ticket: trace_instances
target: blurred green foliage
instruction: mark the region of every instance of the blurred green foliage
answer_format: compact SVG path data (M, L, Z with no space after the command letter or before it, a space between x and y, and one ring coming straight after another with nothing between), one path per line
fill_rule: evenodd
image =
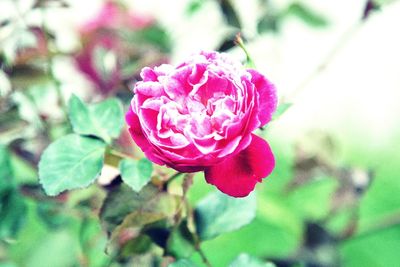
M364 152L342 143L332 133L320 131L321 139L311 135L313 146L308 145L303 136L296 140L288 139L268 127L261 132L270 142L276 158L276 170L258 187L257 192L245 199L233 199L217 192L203 180L202 174L179 176L164 168L154 166L139 153L130 149L131 143L124 138L123 113L130 100L129 83L136 80L141 67L162 62L175 47L166 29L156 23L140 29L120 28L112 38L121 38L123 44L114 52L101 46L93 51L94 69L100 72L102 78L112 79L115 68L120 67L121 73L111 91L91 91L85 101L74 95L66 102L66 82L57 77L55 60L60 56L73 60L80 51L64 52L57 48L56 35L47 25L33 27L8 19L0 20L0 31L12 25L11 35L1 40L0 59L0 267L151 266L189 267L194 266L278 266L361 266L382 267L399 265L400 230L399 133L393 135L393 147L379 153L369 153L367 144ZM259 1L260 16L256 18L257 34L279 34L287 18L295 18L307 26L321 30L330 25L330 18L300 1L294 1L282 8L274 1ZM229 30L243 30L243 22L234 1L226 0L188 1L186 12L187 19L201 11L207 3L214 3ZM42 11L57 3L63 8L69 8L65 1L36 1L33 11ZM278 109L273 124L277 122L293 104L283 102ZM224 52L235 46L230 31L219 49ZM116 61L111 70L106 63L109 51ZM346 148L340 153L333 152L330 146ZM349 142L357 143L364 142L359 135ZM373 1L375 10L386 1ZM86 36L81 36L83 48L87 43ZM115 172L102 169L104 164Z

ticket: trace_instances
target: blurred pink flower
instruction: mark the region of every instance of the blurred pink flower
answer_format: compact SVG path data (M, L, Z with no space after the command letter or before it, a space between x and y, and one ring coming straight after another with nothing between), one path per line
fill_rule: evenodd
M112 1L107 1L97 15L85 23L80 29L83 40L83 48L75 57L78 69L85 74L88 79L93 82L97 89L104 94L106 94L115 89L121 83L122 77L122 61L126 61L129 57L126 41L121 36L119 31L126 29L130 31L137 31L153 25L154 19L147 16L129 13L124 7Z
M180 172L189 172L204 171L207 182L214 185L223 192L234 197L246 197L262 179L270 174L275 164L274 157L267 142L251 132L267 124L276 108L277 100L275 88L265 77L255 70L243 68L241 64L231 59L228 55L215 52L201 52L175 67L166 64L153 68L144 68L141 73L142 81L135 83L134 96L126 118L133 139L151 161L161 165L166 165Z
M147 16L138 14L130 13L123 7L119 5L113 1L107 1L97 15L97 16L92 19L84 24L81 29L82 33L88 33L102 29L117 29L123 27L133 28L138 29L142 29L151 26L154 22L154 18Z

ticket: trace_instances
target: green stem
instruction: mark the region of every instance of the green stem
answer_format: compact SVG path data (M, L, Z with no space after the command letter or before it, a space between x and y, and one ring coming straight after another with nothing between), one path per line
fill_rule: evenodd
M255 68L255 64L248 51L244 43L240 33L239 32L236 36L235 41L234 41L244 52L246 56L246 59L248 67L253 68Z
M200 246L200 242L198 237L199 236L195 235L195 248L196 250L199 254L204 264L208 267L212 267L211 263L210 262L206 256L204 252L201 248Z
M109 146L106 150L105 157L105 164L118 168L119 164L120 161L124 159L132 159L137 160L132 156L116 150L110 147Z
M110 148L107 150L107 154L108 153L112 155L120 158L121 159L127 158L134 159L136 158L132 155L127 154L116 150L112 148Z
M174 174L168 178L167 183L169 184L170 183L184 173L178 172Z

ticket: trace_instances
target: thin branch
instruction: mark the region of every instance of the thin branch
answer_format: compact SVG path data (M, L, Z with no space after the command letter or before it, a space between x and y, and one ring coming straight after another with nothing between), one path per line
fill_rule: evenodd
M210 262L206 256L203 250L201 249L199 239L197 235L195 235L195 248L196 250L199 254L204 264L208 267L212 267L211 263Z

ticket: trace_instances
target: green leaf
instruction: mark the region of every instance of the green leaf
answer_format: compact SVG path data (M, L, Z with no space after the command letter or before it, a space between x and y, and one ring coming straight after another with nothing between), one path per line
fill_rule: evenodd
M1 165L0 172L0 193L4 190L8 190L13 184L13 174L11 169L10 160L10 156L8 151L6 147L0 144L0 167Z
M10 163L10 154L5 146L0 145L0 205L0 238L14 238L23 225L25 220L26 212L26 205L22 196L18 192L14 180L13 174Z
M83 137L75 134L70 134L59 139L51 144L44 152L39 163L39 179L46 193L51 196L57 195L62 191L86 187L89 185L99 176L103 166L105 147L105 143L100 140L87 137Z
M258 33L271 32L275 32L275 33L279 31L279 26L280 26L279 22L281 18L280 19L279 15L274 12L271 12L271 10L268 10L258 22L257 25L257 29Z
M398 253L400 245L400 225L397 225L351 238L344 241L339 245L342 262L342 266L351 267L367 266L376 267L399 266L399 258Z
M104 228L110 233L115 229L115 227L122 223L125 217L129 214L141 208L144 204L148 202L156 196L159 190L154 186L150 184L142 189L140 192L135 192L131 190L132 189L122 183L120 186L111 191L107 196L101 208L100 214L100 218L102 222Z
M192 234L188 228L187 221L182 221L180 225L172 230L167 242L166 254L170 255L176 258L188 258L192 255L195 250L195 241Z
M27 211L26 206L24 200L17 190L11 189L10 191L4 192L0 195L0 216L1 220L0 227L0 239L7 238L14 238L23 225L25 221L26 211Z
M168 265L168 267L196 267L198 266L191 261L187 259L181 259L177 261Z
M230 0L221 0L219 1L218 1L221 10L224 16L227 23L231 26L236 28L241 29L241 25L240 20Z
M243 253L244 254L240 254L229 266L230 267L244 267L242 266L251 267L275 267L275 265L271 263L264 262L259 259Z
M288 195L289 202L293 208L302 218L315 221L323 218L329 214L332 196L336 189L338 185L337 180L329 177L323 177L309 182L302 186L296 189Z
M135 41L136 45L144 45L149 44L153 45L163 52L169 52L171 49L171 41L169 36L166 32L160 25L155 24L150 27L144 28L144 29L133 32L133 36L130 37L131 41Z
M136 192L139 192L151 179L151 175L153 171L153 167L151 162L145 158L143 158L137 161L130 159L124 159L120 162L119 167L121 174L122 180L128 185Z
M110 240L107 247L109 253L116 253L120 259L124 259L135 254L143 254L149 250L153 242L164 248L165 240L158 244L154 238L158 240L163 239L164 233L166 233L170 224L166 221L172 221L177 212L181 198L176 196L161 192L154 185L147 185L141 192L136 193L126 186L122 184L118 193L111 193L112 197L107 198L100 215L105 226L110 234ZM126 200L131 202L123 202L120 200ZM153 234L162 232L155 236ZM121 195L125 195L121 199Z
M118 99L111 98L99 103L88 106L76 96L72 95L69 101L69 116L74 132L84 135L93 135L102 138L105 142L110 143L112 139L117 138L120 134L124 122L123 117L123 110L122 105Z
M17 184L36 184L38 180L37 173L37 172L34 167L22 158L13 154L11 154L10 159L10 165L13 171L15 180Z
M386 155L376 154L374 163L377 167L374 171L373 179L371 184L368 189L360 200L359 217L357 231L360 232L368 231L374 228L378 225L384 225L400 215L400 196L398 193L400 189L400 179L399 181L400 166L398 163L400 160L400 155L398 152L399 142L398 144L399 136L397 139L392 141L395 152L390 151L386 149Z
M205 2L206 1L198 0L191 0L187 6L185 12L188 16L193 15L201 9Z
M286 13L287 14L296 16L302 20L305 23L311 26L316 27L323 27L328 25L328 22L325 17L324 17L308 7L302 4L298 3L292 3L289 7Z
M254 193L245 198L236 198L230 197L219 192L213 192L199 202L195 210L195 221L199 237L203 240L211 239L221 234L236 230L250 223L254 219L256 212L256 197Z
M69 229L61 229L63 230L52 232L46 233L45 238L42 238L41 242L37 244L37 246L32 248L32 251L29 255L26 261L28 266L33 267L54 267L52 266L63 267L78 266L78 260L79 247L75 239L75 237Z

